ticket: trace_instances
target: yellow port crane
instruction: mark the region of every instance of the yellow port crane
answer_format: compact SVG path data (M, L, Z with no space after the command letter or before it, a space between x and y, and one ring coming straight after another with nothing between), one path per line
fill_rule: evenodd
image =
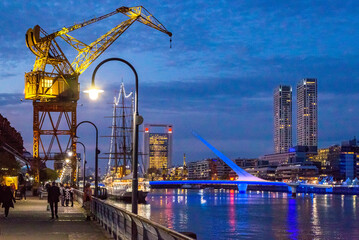
M76 111L80 88L78 80L79 76L83 72L120 36L136 21L140 22L164 33L171 37L172 33L168 31L157 19L142 6L132 7L122 7L104 15L69 27L65 27L60 30L50 34L46 33L38 24L33 28L28 29L25 36L27 46L36 57L35 63L31 72L25 73L25 99L33 101L33 168L36 172L34 181L39 182L39 169L41 161L54 160L65 153L70 148L76 157L76 145L74 141L76 124L77 122ZM88 45L69 35L68 33L97 22L121 12L129 18L116 26L92 43ZM55 39L61 38L79 52L71 64L58 44ZM76 175L75 171L76 167L76 162L73 158L72 165L72 181ZM53 146L57 143L58 150L59 155L52 154ZM62 136L68 136L65 143Z

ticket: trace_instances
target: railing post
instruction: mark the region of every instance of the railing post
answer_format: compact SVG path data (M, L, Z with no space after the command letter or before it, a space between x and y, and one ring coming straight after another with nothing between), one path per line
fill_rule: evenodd
M131 216L131 221L132 225L131 232L132 237L131 240L137 240L138 238L138 234L137 227L136 223L132 217Z

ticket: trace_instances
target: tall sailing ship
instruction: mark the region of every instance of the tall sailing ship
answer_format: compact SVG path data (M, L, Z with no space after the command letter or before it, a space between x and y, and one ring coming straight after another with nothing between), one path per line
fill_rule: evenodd
M109 195L121 200L127 201L131 201L132 195L132 175L131 171L132 167L132 143L133 121L133 93L126 94L124 85L122 82L118 98L114 97L112 117L111 133L110 138L110 143L108 157L108 162L106 174L104 181L106 187ZM138 198L139 202L145 202L145 199L149 191L149 183L140 178L139 179Z

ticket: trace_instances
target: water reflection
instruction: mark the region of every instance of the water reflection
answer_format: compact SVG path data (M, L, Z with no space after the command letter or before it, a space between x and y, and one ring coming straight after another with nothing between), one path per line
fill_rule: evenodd
M236 219L235 202L235 194L234 190L230 190L229 205L229 222L230 230L231 232L235 232L236 226Z
M298 239L298 231L299 233L298 226L297 211L296 204L296 200L292 198L289 198L288 202L287 221L287 227L290 239Z
M258 191L241 194L234 190L213 189L195 190L174 189L162 190L152 190L148 197L148 203L139 205L139 214L161 224L179 231L186 231L195 232L199 239L264 239L268 240L273 239L359 239L359 230L356 226L357 213L357 196L300 194L296 199L286 193L278 193ZM117 203L117 205L131 211L131 204Z
M312 231L314 236L321 236L322 234L320 225L320 221L318 211L318 207L317 198L313 198L312 205ZM325 205L327 205L327 199L326 195L324 199L325 201Z

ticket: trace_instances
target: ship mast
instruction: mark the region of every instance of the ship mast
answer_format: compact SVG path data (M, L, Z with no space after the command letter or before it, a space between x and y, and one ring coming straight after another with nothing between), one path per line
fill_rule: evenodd
M118 176L123 177L126 173L126 165L132 161L129 161L131 151L132 131L132 125L133 107L132 92L126 94L125 88L122 82L120 90L118 97L114 97L111 133L110 147L108 155L107 177L117 178ZM131 107L125 104L131 100ZM119 107L120 111L117 110Z

